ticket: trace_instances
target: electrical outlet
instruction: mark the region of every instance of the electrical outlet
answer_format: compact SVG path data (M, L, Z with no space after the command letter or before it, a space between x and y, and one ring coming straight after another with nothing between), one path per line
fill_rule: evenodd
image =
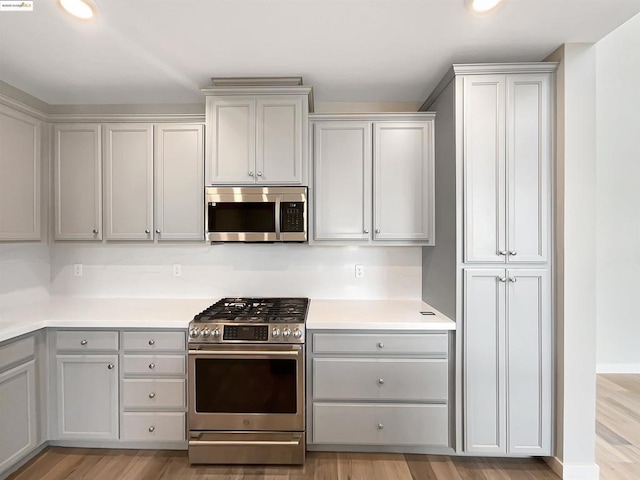
M78 276L79 277L83 276L83 265L81 264L75 264L73 265L74 271L74 276Z
M355 278L363 278L364 276L364 269L363 265L355 265Z
M181 276L181 265L179 264L174 264L172 268L173 268L173 276L174 276L178 277Z

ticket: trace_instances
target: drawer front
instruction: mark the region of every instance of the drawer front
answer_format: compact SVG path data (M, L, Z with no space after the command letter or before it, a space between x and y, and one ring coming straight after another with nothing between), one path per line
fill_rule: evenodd
M333 404L313 403L313 443L320 444L385 445L448 446L448 414L446 405L418 405L410 404L400 405L380 404L376 405L366 404Z
M115 351L119 349L118 331L56 331L56 345L58 350L102 351Z
M185 332L169 332L155 331L141 332L123 332L123 347L125 351L186 351L186 336Z
M185 373L185 355L124 355L124 371L125 375L129 374L142 375L180 375Z
M32 357L35 355L35 339L33 335L20 340L9 343L4 346L0 347L0 371L11 365L14 365Z
M313 398L327 400L389 400L446 402L448 397L448 363L446 359L364 359L352 358L348 359L314 358L313 363Z
M448 352L448 334L313 334L313 353L320 353L386 354L403 355L430 355L442 357L446 357Z
M186 437L185 413L181 412L159 412L155 413L139 412L123 412L122 435L121 439L125 441L147 441L154 442L177 441L185 441Z
M158 408L186 408L186 385L184 379L125 379L123 382L123 398L124 408L145 408L149 409Z

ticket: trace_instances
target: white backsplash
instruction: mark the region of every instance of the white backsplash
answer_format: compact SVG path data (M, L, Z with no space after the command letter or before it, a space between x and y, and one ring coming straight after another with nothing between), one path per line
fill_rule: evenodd
M51 295L88 297L193 298L217 298L227 296L303 296L322 299L419 299L421 295L421 247L326 247L292 244L282 245L278 244L168 245L84 245L56 243L51 250ZM364 266L365 274L363 279L354 279L354 267L357 263ZM74 264L83 264L83 276L74 276ZM181 277L173 276L173 264L181 265Z
M49 249L47 245L42 243L9 243L0 245L0 307L7 307L17 304L21 304L44 299L49 296L50 270L49 257Z

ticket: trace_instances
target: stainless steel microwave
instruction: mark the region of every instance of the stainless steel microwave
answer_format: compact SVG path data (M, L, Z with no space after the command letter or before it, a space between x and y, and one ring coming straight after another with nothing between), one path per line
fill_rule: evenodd
M276 187L205 187L205 205L206 213L205 228L208 241L215 242L307 242L307 187L298 187L280 186Z

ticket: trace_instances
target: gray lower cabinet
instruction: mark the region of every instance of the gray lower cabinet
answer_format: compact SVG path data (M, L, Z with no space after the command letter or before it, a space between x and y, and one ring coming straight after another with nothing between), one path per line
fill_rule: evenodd
M311 331L309 336L307 406L307 441L309 450L394 451L434 453L451 452L450 423L451 383L448 349L448 333L335 331Z
M38 446L37 421L38 423L37 406L35 344L33 335L0 347L0 403L1 407L0 422L0 476L27 455Z

